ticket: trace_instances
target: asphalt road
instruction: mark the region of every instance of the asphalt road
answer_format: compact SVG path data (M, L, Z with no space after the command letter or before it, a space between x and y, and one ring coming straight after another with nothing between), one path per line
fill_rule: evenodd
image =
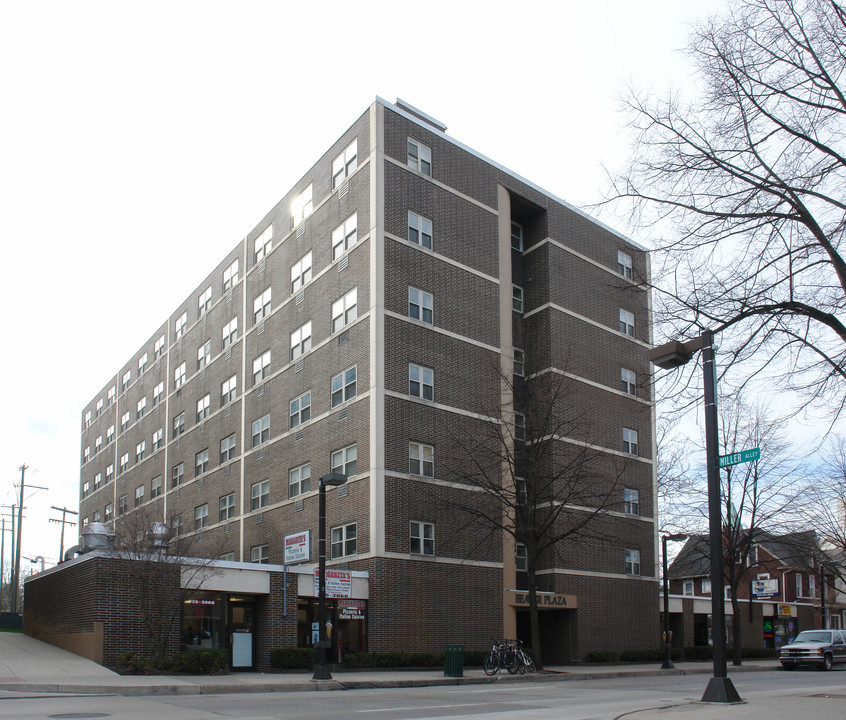
M699 700L709 677L701 675L688 675L500 685L477 685L322 692L302 692L193 696L139 697L107 696L51 696L7 697L0 700L0 717L4 720L87 720L92 717L119 720L222 720L233 717L242 720L440 720L485 718L489 720L591 720L629 716L628 720L637 720L638 709L686 706L664 712L671 717L681 714L695 717L688 704ZM816 698L841 696L834 706L846 714L846 667L825 673L809 670L742 673L731 679L751 710L757 701L770 703L762 714L769 720L801 717L802 707L811 708ZM720 716L731 717L733 706L722 706Z

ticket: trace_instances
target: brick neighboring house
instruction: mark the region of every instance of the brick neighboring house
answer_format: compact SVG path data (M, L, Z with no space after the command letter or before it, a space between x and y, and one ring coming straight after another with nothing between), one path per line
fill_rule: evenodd
M482 650L499 636L528 638L519 549L509 535L472 525L455 508L482 493L447 477L447 459L457 457L456 435L471 436L490 419L492 404L518 427L520 408L502 378L532 382L532 376L560 375L573 381L572 405L592 424L591 447L612 465L626 466L621 485L593 535L601 540L548 554L539 570L545 663L581 661L590 650L624 650L658 645L653 394L648 353L652 339L646 250L582 212L446 135L444 125L406 103L376 100L246 236L173 311L82 410L79 520L108 523L140 511L183 535L201 535L219 546L222 561L313 567L317 560L317 479L330 472L348 475L349 482L326 493L330 568L366 573L369 591L356 608L333 602L330 610L338 651L441 650L448 643ZM297 645L311 645L316 593L302 577L297 589ZM221 591L199 598L224 619L234 594ZM303 537L296 560L286 556L286 538ZM556 437L553 442L576 447L575 438Z
M812 531L777 535L758 531L737 587L737 596L741 604L742 640L744 647L779 647L800 631L821 626L820 579L820 559L826 556L820 548L816 533ZM668 569L670 593L670 615L674 647L709 644L710 628L711 567L708 535L697 535L689 538ZM727 579L724 587L720 588L726 599L726 638L731 643L732 613ZM837 609L831 617L838 627L842 619ZM829 605L836 598L832 587L826 596Z

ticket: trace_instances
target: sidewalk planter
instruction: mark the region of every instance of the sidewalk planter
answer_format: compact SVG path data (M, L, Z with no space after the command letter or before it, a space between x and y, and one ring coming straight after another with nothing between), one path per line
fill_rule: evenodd
M444 677L463 677L464 654L464 650L463 646L457 645L446 645L444 653Z

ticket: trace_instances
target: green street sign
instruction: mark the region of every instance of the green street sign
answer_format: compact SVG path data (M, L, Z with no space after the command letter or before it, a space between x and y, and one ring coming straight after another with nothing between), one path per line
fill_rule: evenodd
M721 468L754 461L760 459L760 448L754 448L727 455L718 456L718 466Z

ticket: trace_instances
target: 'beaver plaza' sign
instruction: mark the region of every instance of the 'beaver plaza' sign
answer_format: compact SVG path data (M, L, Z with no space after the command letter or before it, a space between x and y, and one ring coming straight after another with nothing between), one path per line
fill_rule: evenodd
M537 603L539 609L577 609L577 596L573 595L559 594L547 592L537 592ZM508 599L510 605L521 607L529 607L529 593L526 591L520 591L510 590L506 592Z

